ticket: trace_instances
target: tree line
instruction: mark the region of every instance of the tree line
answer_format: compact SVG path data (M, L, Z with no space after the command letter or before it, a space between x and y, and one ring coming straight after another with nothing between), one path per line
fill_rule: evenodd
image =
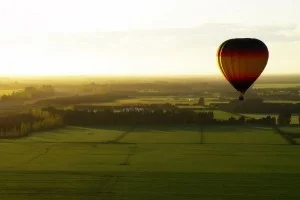
M66 125L89 126L112 125L151 125L162 124L169 125L176 124L180 125L197 124L201 125L208 124L243 124L247 123L267 125L276 125L276 118L269 116L263 117L259 119L247 118L243 116L236 118L232 117L227 120L220 120L215 118L213 111L207 111L195 112L189 109L163 109L159 107L155 109L148 107L143 108L145 109L131 109L115 113L113 109L99 110L61 110L51 107L42 109L54 114L58 114L63 117L64 123Z
M226 111L238 113L280 113L285 112L296 113L300 113L300 103L267 103L262 101L264 100L260 99L246 99L246 100L242 102L237 100L234 100L228 103L212 103L211 105L218 109L220 109Z
M43 131L58 128L65 126L95 126L118 125L201 125L230 125L253 124L274 126L277 122L275 117L268 116L260 118L261 119L248 118L241 116L237 118L231 117L227 120L222 120L216 119L213 111L205 111L197 112L187 109L170 109L165 110L160 108L156 109L132 109L120 112L115 112L111 109L101 110L103 111L87 110L64 110L51 107L45 107L47 108L31 110L30 112L6 117L1 119L0 128L0 138L14 138L26 136L34 132ZM278 122L279 124L286 125L290 123L291 114L279 114Z
M28 113L17 114L12 116L3 117L0 121L0 138L17 138L29 135L31 133L41 131L49 130L61 127L65 126L64 125L62 116L45 111L39 110L33 110Z

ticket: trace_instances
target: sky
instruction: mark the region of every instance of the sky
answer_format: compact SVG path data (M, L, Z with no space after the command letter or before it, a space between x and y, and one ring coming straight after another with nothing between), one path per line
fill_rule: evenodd
M264 74L291 74L300 73L300 58L297 54L300 50L300 0L153 0L25 0L0 0L0 74L5 75L77 75L82 74L107 75L188 75L221 74L216 62L216 52L219 45L226 39L240 37L252 37L260 39L268 46L270 56Z

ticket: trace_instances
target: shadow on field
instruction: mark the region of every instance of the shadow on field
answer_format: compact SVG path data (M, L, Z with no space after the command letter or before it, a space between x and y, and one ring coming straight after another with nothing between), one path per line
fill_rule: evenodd
M162 200L170 199L174 200L189 199L257 199L300 199L299 186L299 174L293 173L226 173L222 172L218 173L170 172L166 171L156 172L124 172L118 171L104 172L98 171L87 172L65 171L25 171L3 172L0 171L0 175L6 184L3 188L1 196L3 200L14 199L108 199L130 199L134 200L141 199L149 200L151 199ZM27 186L28 180L33 180L31 184ZM80 182L80 184L75 183Z
M294 145L299 145L295 139L299 138L299 134L295 133L291 133L286 131L281 130L279 127L274 127L274 130L280 134L289 144Z

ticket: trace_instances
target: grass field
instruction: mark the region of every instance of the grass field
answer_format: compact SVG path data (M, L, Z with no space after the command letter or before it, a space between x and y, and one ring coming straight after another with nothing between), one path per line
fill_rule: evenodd
M300 101L285 100L264 100L265 103L286 103L293 104L300 103Z
M268 116L275 117L276 119L277 121L278 119L278 114L259 114L261 113L257 114L247 114L249 113L245 114L241 113L241 115L244 115L246 117L258 119L261 118ZM296 125L294 124L299 124L298 115L299 114L292 114L291 119L291 124Z
M111 102L99 103L79 104L82 105L104 105L109 106L120 105L139 104L162 104L167 103L174 104L179 103L190 104L194 104L198 102L198 98L181 97L169 96L158 96L152 97L154 96L148 96L150 97L144 96L146 97L134 97L126 99L122 99Z
M300 87L300 84L296 83L277 83L279 84L271 83L260 83L258 84L254 84L254 86L252 87L259 89L275 88L291 88Z
M280 129L287 132L297 134L299 133L300 136L300 126L284 126L286 127L281 127Z
M198 102L199 98L191 97L186 97L166 96L154 96L156 97L150 96L145 96L143 97L134 97L126 99L122 99L110 102L93 103L83 104L79 104L82 105L103 105L110 106L119 105L138 104L162 104L166 103L175 104L195 104ZM211 103L225 103L229 101L221 101L217 99L219 98L205 98L205 104L208 105Z
M205 98L205 103L206 105L210 105L212 103L227 103L230 101L220 100L218 99L220 98L212 97L208 97L210 98Z
M240 116L240 115L233 113L223 111L219 110L213 110L215 119L222 120L227 120L231 117L239 118Z
M240 114L246 117L251 118L257 119L262 118L267 116L276 117L277 120L278 116L277 114L266 114L268 113L264 114L260 114L260 113L255 114L241 113Z
M258 199L300 199L300 194L298 190L300 183L300 148L289 144L270 128L245 126L246 127L204 127L203 135L198 127L175 127L157 126L150 129L146 127L133 128L129 127L95 129L91 128L70 127L51 132L38 133L26 138L14 140L0 140L0 155L2 159L0 163L0 200L25 199L133 199Z

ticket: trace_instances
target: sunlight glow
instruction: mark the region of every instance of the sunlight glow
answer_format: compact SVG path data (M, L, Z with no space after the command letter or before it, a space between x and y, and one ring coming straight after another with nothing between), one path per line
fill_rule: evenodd
M297 9L300 5L300 1L294 0L267 0L263 1L257 0L230 0L226 1L212 0L201 1L197 0L103 0L26 0L0 0L0 70L1 75L42 75L65 74L132 75L209 74L219 74L215 58L216 49L221 42L231 37L256 37L264 40L270 49L270 61L266 69L266 73L277 73L298 72L299 61L296 54L300 48L300 25L298 21L300 14Z

